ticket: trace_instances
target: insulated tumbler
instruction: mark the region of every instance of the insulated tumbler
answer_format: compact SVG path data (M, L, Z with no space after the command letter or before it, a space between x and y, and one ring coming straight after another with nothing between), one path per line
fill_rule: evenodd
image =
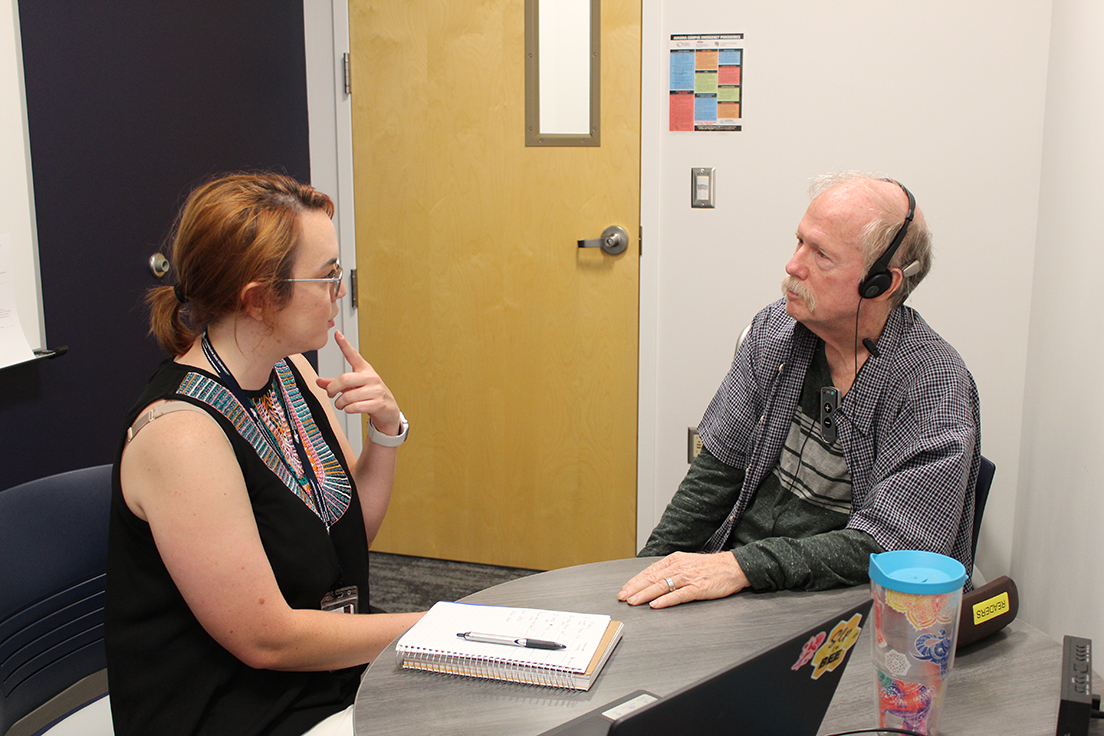
M869 568L874 614L873 660L876 672L879 727L900 728L935 736L949 673L953 665L962 595L966 574L964 566L955 559L935 553L905 550L871 555Z

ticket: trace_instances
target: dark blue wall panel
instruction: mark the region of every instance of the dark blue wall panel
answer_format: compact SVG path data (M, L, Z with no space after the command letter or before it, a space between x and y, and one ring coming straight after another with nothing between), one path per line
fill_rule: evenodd
M23 0L19 4L47 345L68 345L68 355L0 370L0 488L60 471L112 461L119 442L124 415L163 355L149 335L142 294L155 282L146 265L151 254L163 249L177 208L191 186L212 174L239 169L276 169L309 181L309 158L302 0Z

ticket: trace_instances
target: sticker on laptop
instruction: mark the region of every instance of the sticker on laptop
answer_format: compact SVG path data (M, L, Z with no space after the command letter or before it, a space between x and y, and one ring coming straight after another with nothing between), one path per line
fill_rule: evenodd
M827 633L822 631L809 639L804 646L801 654L797 662L792 665L791 669L795 671L799 669L810 661L827 637Z
M798 659L791 669L796 671L810 662L814 668L810 678L817 680L826 672L832 672L843 662L847 653L856 644L861 631L862 614L856 613L848 620L839 622L829 633L821 632L812 637L806 642Z

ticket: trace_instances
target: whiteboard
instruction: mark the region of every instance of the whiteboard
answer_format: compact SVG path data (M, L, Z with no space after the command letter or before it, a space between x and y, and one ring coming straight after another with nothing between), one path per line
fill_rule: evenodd
M27 341L32 349L44 348L45 330L42 315L41 283L38 262L37 236L33 205L30 155L17 7L16 0L0 0L0 236L6 236L9 243L11 278L15 299L14 303Z

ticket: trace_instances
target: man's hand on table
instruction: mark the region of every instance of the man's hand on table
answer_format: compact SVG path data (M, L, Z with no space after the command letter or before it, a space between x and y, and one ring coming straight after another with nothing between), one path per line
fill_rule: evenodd
M748 586L748 581L734 555L730 552L708 554L676 552L653 564L624 584L617 598L634 606L649 602L652 608L663 608L694 600L707 600L725 597L739 591Z

